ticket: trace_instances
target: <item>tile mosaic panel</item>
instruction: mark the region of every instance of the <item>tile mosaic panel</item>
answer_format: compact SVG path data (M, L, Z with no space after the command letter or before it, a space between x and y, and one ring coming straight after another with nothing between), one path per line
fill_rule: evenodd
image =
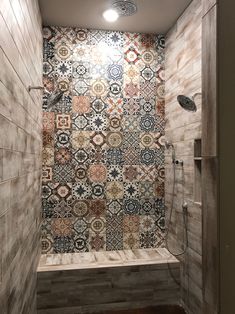
M43 173L42 200L43 204L42 249L43 253L61 253L159 247L164 246L165 211L164 206L164 37L160 35L153 35L56 27L44 27L44 83L45 89L43 107ZM62 99L55 105L49 106L48 101L56 90L64 91Z

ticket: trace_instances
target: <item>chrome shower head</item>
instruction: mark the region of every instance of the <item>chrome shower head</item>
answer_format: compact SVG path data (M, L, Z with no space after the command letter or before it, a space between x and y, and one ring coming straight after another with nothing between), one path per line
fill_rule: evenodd
M186 110L192 112L196 112L197 110L196 103L195 105L194 96L192 99L184 95L178 95L177 98L177 100L181 107Z
M52 107L58 103L62 98L64 94L64 92L60 90L58 91L57 91L50 95L47 101L47 105L48 109Z
M134 15L137 11L137 6L134 0L115 0L112 5L115 10L119 15L120 16L129 16Z

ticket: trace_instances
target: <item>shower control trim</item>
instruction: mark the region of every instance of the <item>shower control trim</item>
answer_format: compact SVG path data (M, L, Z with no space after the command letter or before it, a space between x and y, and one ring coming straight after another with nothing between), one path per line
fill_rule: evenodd
M186 216L188 212L188 204L185 200L184 203L182 205L183 212Z
M184 164L183 160L175 159L173 160L173 164L183 166Z

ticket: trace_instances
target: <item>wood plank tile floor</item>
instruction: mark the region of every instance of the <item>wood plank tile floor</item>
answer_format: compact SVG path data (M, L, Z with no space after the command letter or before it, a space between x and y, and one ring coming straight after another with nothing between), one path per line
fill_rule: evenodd
M141 309L123 310L115 311L102 312L98 314L185 314L185 313L184 309L178 306L159 306L155 307L152 307Z

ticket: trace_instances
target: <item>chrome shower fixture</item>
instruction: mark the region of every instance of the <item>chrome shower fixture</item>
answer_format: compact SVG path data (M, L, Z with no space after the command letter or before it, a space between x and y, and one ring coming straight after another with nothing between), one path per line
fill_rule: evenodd
M129 16L134 15L137 11L137 5L135 1L133 0L115 0L112 5L113 9L117 12L119 16Z
M166 148L169 149L172 147L173 148L174 147L172 143L167 140L166 139L165 144Z
M187 111L194 112L198 111L197 110L196 104L195 102L195 98L197 95L201 95L201 93L197 93L195 94L190 98L184 95L179 95L177 96L177 100L181 107Z
M180 105L184 110L192 112L196 112L197 110L196 104L195 104L194 100L184 95L178 95L177 98L177 100Z
M48 108L50 108L57 104L62 98L64 94L64 91L58 90L55 91L55 92L51 94L48 98L47 103ZM28 89L29 93L30 92L33 90L43 90L44 92L45 88L46 87L40 86L29 86Z
M60 90L56 91L48 97L47 103L48 109L56 105L62 98L64 94L64 92Z

